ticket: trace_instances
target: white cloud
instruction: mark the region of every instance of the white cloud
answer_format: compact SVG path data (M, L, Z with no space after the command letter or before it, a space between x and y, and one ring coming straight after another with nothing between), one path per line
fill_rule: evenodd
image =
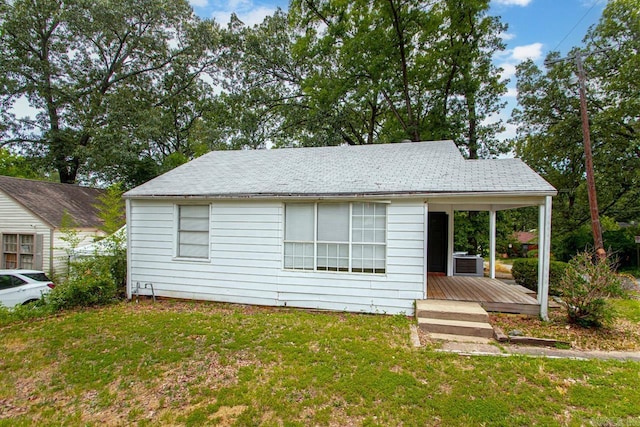
M500 5L509 6L528 6L531 1L532 0L492 0L496 3Z
M502 32L498 35L502 40L506 41L514 39L516 36L515 34L506 32Z
M503 122L504 130L504 131L499 134L498 137L501 140L514 139L517 135L517 125L510 123Z
M264 18L275 13L276 9L275 7L258 6L254 4L252 0L230 0L223 4L217 4L217 10L213 11L211 15L219 24L224 25L229 23L231 14L235 13L244 24L250 27L263 22Z
M527 59L531 59L535 61L542 57L542 51L543 43L533 43L533 44L515 47L512 51L512 58L518 61L523 61Z
M275 13L275 9L264 7L259 7L245 11L236 10L218 11L213 12L212 16L218 24L225 25L229 23L231 14L235 12L238 17L246 26L250 27L254 25L262 23L265 17Z
M30 118L34 119L41 110L38 109L31 106L26 96L22 96L19 98L17 98L13 106L10 110L17 118Z
M507 90L507 93L504 95L502 96L512 98L516 98L518 94L517 89L513 87L509 87Z
M516 67L514 64L508 63L503 63L498 65L504 70L500 73L501 78L504 79L509 79L515 75L516 71Z
M208 6L208 0L189 0L189 4L193 7L197 7L204 8Z
M232 10L245 10L249 9L253 7L253 2L250 0L229 0L227 5L227 9Z

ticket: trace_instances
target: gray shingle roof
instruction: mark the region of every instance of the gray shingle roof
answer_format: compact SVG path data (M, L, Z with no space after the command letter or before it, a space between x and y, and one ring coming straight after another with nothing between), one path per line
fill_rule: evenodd
M442 193L490 193L555 194L555 189L519 159L479 160L465 160L452 141L423 142L352 146L301 148L241 151L213 151L127 192L124 197L183 196L210 197L273 197L336 196L410 194L424 195Z
M104 190L79 186L75 185L0 176L0 190L37 216L53 227L57 227L61 225L63 215L66 210L80 228L97 228L102 224L102 220L97 216L98 209L94 206L98 201L98 196L104 194Z

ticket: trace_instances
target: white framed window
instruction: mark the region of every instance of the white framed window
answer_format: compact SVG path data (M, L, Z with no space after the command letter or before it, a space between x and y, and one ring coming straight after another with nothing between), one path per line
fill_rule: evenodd
M386 273L386 226L387 204L378 202L374 203L352 202L354 203L293 203L285 205L284 268L289 269L370 273Z
M209 259L209 249L210 209L209 205L177 205L177 212L178 219L177 224L177 258Z
M314 228L315 208L314 204L287 204L285 207L285 221L284 266L289 269L293 269L314 270Z
M354 203L352 206L352 271L359 272L384 273L386 262L386 205L379 203Z

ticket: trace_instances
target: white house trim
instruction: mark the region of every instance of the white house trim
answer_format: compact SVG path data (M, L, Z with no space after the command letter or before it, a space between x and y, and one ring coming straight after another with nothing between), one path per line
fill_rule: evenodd
M490 249L489 251L490 255L489 266L490 278L495 279L496 276L495 271L495 266L496 260L495 256L496 248L496 211L492 207L489 211L489 220L490 224L489 228L490 238Z
M424 252L423 261L423 273L424 293L422 299L426 299L428 290L427 291L428 283L427 277L428 275L428 251L427 238L429 231L428 223L429 213L429 205L425 201L424 205L423 218L423 234L425 237L423 243L423 254Z
M546 321L548 318L548 302L549 282L550 260L550 242L552 202L551 197L549 196L545 199L545 203L539 206L539 228L538 273L538 301L540 305L540 317Z

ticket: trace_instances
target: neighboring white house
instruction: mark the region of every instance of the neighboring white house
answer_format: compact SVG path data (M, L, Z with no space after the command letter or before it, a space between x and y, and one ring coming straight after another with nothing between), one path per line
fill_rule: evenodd
M519 159L489 160L465 160L452 141L440 141L356 146L211 152L126 193L128 234L128 295L146 283L153 283L156 295L240 303L382 313L414 313L414 301L426 298L427 272L453 275L453 211L458 210L490 211L492 244L495 248L495 211L526 206L539 206L541 235L548 249L551 199L557 191ZM540 271L543 291L548 280L548 251L541 251Z
M60 238L64 237L61 228L65 212L73 222L81 245L93 241L94 237L105 235L99 228L101 221L97 215L98 196L104 194L102 190L73 185L0 176L0 269L32 269L43 270L49 274L66 273L66 250L69 244Z

